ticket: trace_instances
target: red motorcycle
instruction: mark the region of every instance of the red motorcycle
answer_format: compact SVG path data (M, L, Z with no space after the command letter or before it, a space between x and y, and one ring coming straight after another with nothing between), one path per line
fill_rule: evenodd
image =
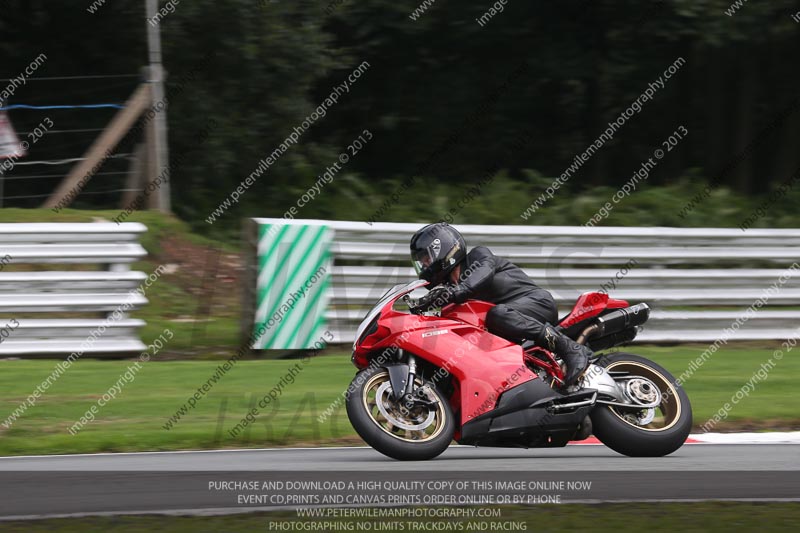
M356 332L352 360L359 370L346 393L346 407L350 422L366 443L385 455L400 460L427 460L440 455L453 439L460 444L501 447L560 447L572 440L583 440L593 433L602 443L627 456L663 456L676 451L686 440L692 424L691 407L687 395L668 370L640 356L623 352L596 356L576 386L563 389L563 364L556 355L528 341L519 345L485 331L486 313L494 304L475 300L445 306L438 312L425 311L424 298L414 300L409 293L428 284L422 280L391 288L366 316ZM565 334L597 352L632 340L650 315L647 304L631 305L602 293L584 293L571 311L557 326Z

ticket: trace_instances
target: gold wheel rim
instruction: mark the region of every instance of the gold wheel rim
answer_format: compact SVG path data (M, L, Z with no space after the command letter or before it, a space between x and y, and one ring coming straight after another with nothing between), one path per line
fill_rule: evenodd
M612 363L605 368L609 371L624 371L634 376L640 376L648 379L656 385L661 393L662 401L660 405L654 409L660 411L660 417L658 413L653 420L644 426L633 423L617 410L616 406L608 406L612 413L625 423L640 430L652 432L662 432L671 428L680 420L682 409L681 401L676 389L672 384L662 373L651 367L634 361L620 361ZM625 411L630 413L630 409ZM660 427L650 427L655 425Z
M412 426L420 420L421 413L410 412L411 417L404 415L399 409L396 403L388 399L384 385L389 383L389 372L383 371L371 377L364 386L362 396L362 403L372 422L385 433L399 440L416 444L428 442L438 436L444 428L446 419L446 414L442 405L442 400L437 393L428 387L428 399L437 401L434 412L433 420L426 426L415 429L407 429L393 423L400 422ZM378 407L378 402L383 402L384 412L389 411L389 418ZM418 378L415 383L422 385ZM387 390L391 391L390 385ZM383 386L383 391L379 392Z

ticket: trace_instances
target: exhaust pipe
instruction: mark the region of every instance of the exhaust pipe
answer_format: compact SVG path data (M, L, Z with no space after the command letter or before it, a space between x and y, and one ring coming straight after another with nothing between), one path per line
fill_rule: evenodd
M598 330L596 334L601 336L644 324L649 319L650 307L645 303L641 303L630 307L617 309L607 314L597 318L597 322Z
M595 323L586 328L576 340L580 344L585 344L590 337L599 337L612 334L618 332L644 324L649 319L650 307L645 303L641 303L630 307L617 309L596 319Z

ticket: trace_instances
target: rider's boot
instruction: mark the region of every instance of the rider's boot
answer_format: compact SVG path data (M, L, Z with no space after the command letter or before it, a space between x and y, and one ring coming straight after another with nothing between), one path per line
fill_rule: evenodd
M574 341L548 324L544 324L542 330L535 340L541 345L560 356L564 361L567 367L564 386L569 386L575 383L578 379L588 367L589 363L589 359L593 356L593 352L587 347Z

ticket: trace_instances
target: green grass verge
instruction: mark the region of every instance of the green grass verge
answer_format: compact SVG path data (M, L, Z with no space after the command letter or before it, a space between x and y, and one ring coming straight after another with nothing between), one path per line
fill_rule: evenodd
M0 455L249 447L360 442L349 424L342 403L323 424L317 418L339 397L355 373L348 356L340 353L315 357L305 367L300 360L241 360L169 430L163 428L170 418L217 370L218 361L157 361L144 362L131 383L125 383L117 397L99 409L95 420L88 422L74 437L67 430L115 384L134 361L103 361L79 360L29 409L7 429L0 424ZM714 354L685 384L695 413L695 427L703 424L739 390L771 355L772 349L726 347ZM753 391L734 406L726 421L715 428L725 430L747 428L800 428L800 418L793 403L796 376L800 374L800 360L790 351ZM0 422L4 421L53 369L54 361L2 360L0 364ZM641 347L633 350L657 361L678 376L704 350L703 346ZM254 422L234 438L228 433L297 363L303 369L284 388L278 400L261 409Z
M103 533L111 531L119 533L147 533L154 531L173 533L192 533L288 531L357 531L377 530L389 532L404 531L456 531L487 532L492 531L570 532L586 530L591 523L591 531L596 533L645 530L656 533L693 532L726 533L730 531L793 532L800 528L800 506L792 503L743 503L708 502L704 503L681 503L647 504L631 503L584 505L543 505L534 507L501 507L501 517L488 519L425 518L425 524L421 524L419 520L393 520L393 528L385 528L387 520L380 523L366 520L340 519L325 520L333 525L327 528L304 529L323 522L300 519L293 512L260 513L201 517L147 516L96 517L10 522L1 522L3 531L17 533L47 532L52 533ZM480 525L470 528L471 523L498 522L506 526L486 528ZM415 529L414 525L429 525L430 529Z

